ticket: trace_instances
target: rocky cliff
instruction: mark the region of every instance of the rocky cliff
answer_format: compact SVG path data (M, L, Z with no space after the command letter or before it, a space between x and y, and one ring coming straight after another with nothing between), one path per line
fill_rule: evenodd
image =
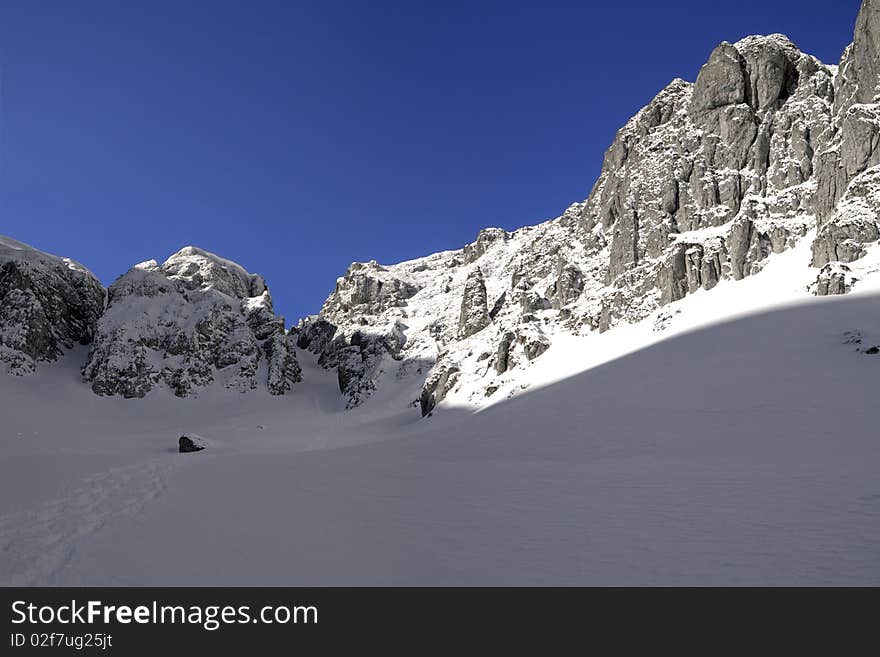
M857 20L853 44L846 49L839 66L828 66L800 50L785 35L755 36L717 46L692 83L676 78L620 130L605 155L602 171L587 200L572 205L557 219L509 233L499 228L485 229L466 247L395 265L353 264L319 312L297 327L299 345L320 355L321 364L338 369L341 389L353 406L363 402L382 382L411 377L424 383L414 403L426 415L455 387L479 390L469 401L494 394L510 369L541 356L557 334L608 330L621 322L634 322L699 290L710 290L724 279L737 280L759 272L770 258L806 239L812 240L815 277L811 290L817 294L846 293L859 283L858 261L877 243L880 202L880 92L877 87L880 64L880 0L864 0Z
M46 254L20 242L0 236L0 360L12 374L28 374L33 372L39 362L55 360L76 344L88 344L94 336L99 318L104 310L104 290L97 278L83 266L75 261Z
M228 388L244 391L257 388L262 381L271 394L283 394L302 378L292 338L285 333L284 318L275 316L269 291L262 277L247 272L238 265L195 247L186 247L159 265L155 260L136 265L108 288L108 305L97 326L95 338L82 372L97 394L142 397L157 385L167 386L178 396L185 397L216 381Z
M465 247L385 267L374 261L352 264L319 311L287 333L263 279L228 261L194 247L185 248L160 265L153 260L136 266L110 286L107 293L82 265L43 254L9 239L0 243L0 359L18 374L32 371L37 361L54 359L74 343L92 343L82 374L98 394L138 397L161 385L185 397L214 382L239 391L265 386L272 394L283 394L302 378L295 347L312 352L323 367L336 371L340 390L350 408L366 402L381 386L393 385L410 392L409 402L426 416L453 391L472 404L488 400L561 337L607 331L622 323L640 321L687 296L756 274L775 256L801 243L811 246L811 258L802 262L811 282L804 287L816 295L845 294L880 270L867 255L876 252L880 225L880 0L863 0L853 36L838 65L826 65L802 51L784 35L755 36L716 47L692 83L676 78L619 130L605 155L601 172L589 196L550 221L512 231L486 227Z
M167 387L180 397L195 395L199 389L217 382L228 388L244 391L264 387L273 395L283 395L302 379L293 337L286 333L284 319L274 314L271 297L264 280L229 261L195 247L186 247L160 265L153 260L135 266L105 290L95 276L79 263L47 254L9 238L0 237L0 361L13 374L32 374L40 361L54 361L76 344L90 345L85 363L81 367L83 377L97 394L140 398L157 386Z

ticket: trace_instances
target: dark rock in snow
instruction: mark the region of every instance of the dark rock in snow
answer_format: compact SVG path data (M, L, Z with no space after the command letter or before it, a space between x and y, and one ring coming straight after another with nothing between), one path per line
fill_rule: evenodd
M205 442L200 436L188 436L184 435L179 438L179 453L189 453L199 451L205 449Z
M109 305L98 323L95 337L82 373L97 394L142 397L157 385L165 385L180 397L195 395L200 388L218 381L227 388L244 392L265 385L271 394L284 394L302 378L296 357L294 339L285 334L284 319L275 315L270 294L262 277L247 272L239 265L197 248L187 246L160 265L155 260L136 265L109 287ZM261 369L264 359L268 365Z

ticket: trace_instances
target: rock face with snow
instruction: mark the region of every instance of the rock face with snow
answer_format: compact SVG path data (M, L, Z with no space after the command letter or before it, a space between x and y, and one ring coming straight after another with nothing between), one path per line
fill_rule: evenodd
M480 268L476 267L468 276L463 291L459 323L459 332L462 337L466 338L477 333L490 324L490 320L485 282Z
M676 78L620 129L605 154L601 172L588 197L551 220L511 232L495 227L481 230L471 245L397 264L353 263L319 311L287 334L262 278L207 252L189 246L160 265L153 260L135 267L109 287L106 312L102 287L80 266L6 243L0 253L0 358L16 371L31 371L36 361L54 358L69 344L94 340L83 373L97 393L138 397L160 384L184 397L215 381L239 391L265 385L272 394L284 394L302 377L293 344L312 353L324 368L334 369L348 408L364 403L381 388L402 391L398 400L429 414L440 403L479 403L529 379L520 375L559 340L642 320L659 311L655 328L663 331L665 306L760 272L773 257L799 244L812 247L808 290L817 295L846 294L873 272L880 225L880 0L863 0L851 44L835 67L802 52L785 35L753 36L716 47L692 83Z
M238 265L195 247L186 247L160 265L155 260L138 264L109 287L107 309L98 323L96 335L82 373L97 394L142 397L157 385L167 386L179 397L196 394L198 389L218 381L228 388L244 391L265 384L271 394L283 394L302 378L292 338L285 333L284 320L274 315L271 297L264 281L259 275L250 274Z
M859 286L858 260L877 244L880 201L880 46L880 0L864 0L851 44L838 67L828 66L798 49L785 35L755 36L716 47L692 84L676 78L620 130L605 155L602 171L587 200L572 205L558 218L510 233L500 228L485 229L466 247L387 267L372 263L352 265L320 312L298 329L299 345L319 354L322 365L338 369L341 389L354 407L380 387L411 378L421 389L416 402L427 415L443 398L476 403L500 389L513 371L540 357L558 335L605 331L622 322L634 322L693 293L760 272L770 258L809 238L812 242L815 279L814 294L840 294Z
M4 363L8 371L15 374L28 374L34 371L38 362L55 360L75 344L87 344L91 342L104 306L104 289L94 275L79 263L47 254L15 240L0 236L0 363Z

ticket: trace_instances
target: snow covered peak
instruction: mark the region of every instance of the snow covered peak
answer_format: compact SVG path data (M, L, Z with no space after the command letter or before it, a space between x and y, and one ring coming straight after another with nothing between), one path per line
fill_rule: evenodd
M155 260L138 263L109 287L109 304L99 323L96 338L82 372L96 393L107 395L121 394L126 397L142 397L158 386L165 386L181 397L196 395L199 389L217 383L231 389L246 391L265 385L271 394L285 394L300 378L300 368L295 356L294 343L285 333L284 319L274 314L270 293L262 277L248 272L237 263L190 245L172 255L160 267Z
M261 276L250 273L236 263L194 246L187 246L168 258L161 266L162 271L171 278L182 281L190 288L213 289L232 297L242 299L261 295L266 289L265 281Z
M606 153L601 173L586 201L573 204L557 219L511 232L496 228L483 229L474 242L459 249L384 267L371 263L349 267L318 315L298 327L299 345L320 355L319 363L338 370L340 386L350 405L359 405L382 388L398 388L411 379L413 399L425 415L445 399L479 405L529 385L528 369L552 344L611 330L622 324L653 320L661 331L676 310L662 308L709 291L725 280L740 280L761 272L772 258L814 235L814 271L803 261L804 275L818 295L849 288L825 273L825 285L816 285L819 266L862 258L878 235L873 178L857 174L880 162L880 129L872 111L856 103L842 124L835 114L835 71L800 50L784 34L754 35L716 47L692 84L676 78L620 129ZM874 34L869 20L863 34Z
M16 260L21 262L38 263L48 266L62 264L71 270L84 275L93 276L91 272L82 264L72 259L53 255L39 250L25 243L0 234L0 263Z
M743 53L754 50L764 49L768 47L777 46L789 51L792 54L798 56L801 54L800 49L790 39L787 35L777 33L767 35L751 35L743 38L733 44L736 49Z

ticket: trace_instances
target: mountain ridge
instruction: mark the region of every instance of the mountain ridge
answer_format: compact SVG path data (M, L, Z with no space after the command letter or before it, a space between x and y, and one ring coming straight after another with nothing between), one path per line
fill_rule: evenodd
M686 297L758 273L774 257L811 239L812 294L845 294L877 273L869 254L880 238L880 99L877 36L880 32L880 0L863 0L852 42L835 67L802 52L785 35L755 35L716 47L692 83L676 78L619 130L605 154L601 172L586 200L572 204L558 218L512 231L486 227L465 247L386 266L373 261L351 264L317 314L288 329L274 311L265 280L197 247L186 247L160 265L155 260L136 266L106 289L107 303L85 334L71 337L93 343L82 373L97 393L139 397L161 384L186 397L215 382L244 391L264 387L274 394L294 392L301 375L294 347L313 353L323 367L335 370L347 407L359 406L389 381L410 381L413 404L426 416L452 392L471 404L485 404L562 335L582 336L649 319L662 331L666 308ZM6 337L0 359L12 364L21 341ZM25 323L20 312L4 325L11 336ZM10 296L0 279L0 296L11 309ZM31 360L53 359L47 352Z

